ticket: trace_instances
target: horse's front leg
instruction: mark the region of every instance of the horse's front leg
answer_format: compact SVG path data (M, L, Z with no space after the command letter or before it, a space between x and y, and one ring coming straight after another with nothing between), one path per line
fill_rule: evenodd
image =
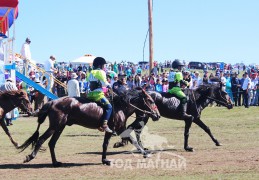
M5 132L8 136L10 140L15 147L16 148L18 148L19 145L18 144L12 137L4 121L4 115L2 116L0 116L1 120L0 118L0 124Z
M216 145L217 146L221 146L220 142L213 136L209 127L204 124L206 123L202 122L203 121L199 118L196 119L195 118L193 122L196 124L206 132L211 138Z
M138 143L130 134L133 130L132 126L131 128L126 129L123 133L120 134L120 137L123 139L129 139L129 140L136 148L136 149L142 153L144 158L148 157L151 155L147 153Z
M146 148L145 149L142 143L141 138L142 129L134 129L134 130L138 144L139 144L139 146L145 150L149 150Z
M184 148L187 152L188 151L192 152L193 150L193 148L188 145L189 131L192 123L192 119L187 119L186 121L185 119L185 124L184 139Z
M112 133L105 133L103 144L102 160L102 163L105 165L110 165L111 163L111 161L107 159L106 160L107 150L109 143L110 139L112 135Z

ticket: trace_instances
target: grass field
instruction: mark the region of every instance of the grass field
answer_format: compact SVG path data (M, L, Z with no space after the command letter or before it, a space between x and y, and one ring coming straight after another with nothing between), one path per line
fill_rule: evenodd
M50 154L48 149L44 152L39 152L36 158L27 164L22 163L25 156L32 152L29 148L20 154L11 144L7 136L1 130L0 143L1 141L0 156L0 179L92 179L259 179L259 124L258 107L252 107L248 109L240 107L229 110L219 107L211 107L204 110L202 117L204 121L210 128L215 137L224 145L217 148L207 134L193 123L190 134L189 143L195 150L194 152L185 152L183 149L183 138L184 122L171 120L162 118L157 122L148 122L148 131L145 131L144 143L149 144L156 143L157 150L149 159L144 159L138 154L132 152L134 146L130 145L119 149L112 149L113 144L119 140L119 137L114 137L111 141L108 151L109 151L108 158L115 161L112 167L101 165L101 157L103 133L77 126L67 127L66 128L56 146L56 151L57 159L65 164L60 168L52 168ZM37 118L19 118L9 129L12 133L14 138L20 143L24 142L36 129ZM159 154L164 163L170 161L169 168L165 168L160 164L154 166ZM181 156L185 159L186 167L177 169L177 162ZM48 126L48 119L41 127L41 134ZM159 140L164 141L163 148L159 145ZM48 140L43 146L48 148Z

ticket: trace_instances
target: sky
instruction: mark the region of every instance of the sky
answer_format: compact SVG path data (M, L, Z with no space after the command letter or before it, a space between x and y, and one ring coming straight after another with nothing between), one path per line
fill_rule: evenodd
M143 51L144 44L148 27L148 0L46 0L42 1L28 0L20 0L19 5L19 15L15 25L15 51L20 52L21 47L27 36L31 39L31 48L32 58L38 62L44 62L48 59L50 55L54 55L58 61L70 61L86 54L103 57L107 60L113 62L127 61L136 62L145 60L149 61L149 45L148 37ZM259 62L259 0L219 0L215 1L209 0L153 0L153 36L154 60L160 62L177 59L188 61L197 61L208 62L223 61L227 63L233 63L243 62L247 64Z

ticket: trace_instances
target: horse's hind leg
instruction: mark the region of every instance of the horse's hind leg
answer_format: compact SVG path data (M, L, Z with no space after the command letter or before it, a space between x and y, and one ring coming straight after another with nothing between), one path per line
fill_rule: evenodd
M26 160L25 158L24 163L28 162L35 158L35 157L40 149L42 145L55 131L55 130L48 128L42 136L40 136L39 140L37 142L33 151L30 155L26 156Z
M195 125L196 124L206 132L211 138L216 145L217 146L221 146L221 145L217 139L215 139L215 138L212 134L210 128L203 123L205 122L202 122L200 118L198 118L194 120Z
M105 165L110 165L110 161L107 159L106 159L108 144L109 146L109 142L112 135L111 133L105 133L103 144L102 160L102 163Z
M12 143L17 149L18 145L18 144L12 137L4 121L4 118L1 118L0 120L0 124L7 135Z
M193 148L188 145L189 131L192 123L192 119L187 119L189 120L185 120L185 124L184 139L184 148L187 152L188 151L192 152L193 150Z
M65 125L63 125L59 130L55 131L55 132L52 137L50 141L49 142L50 154L51 152L52 163L54 167L58 167L62 166L62 163L57 161L56 158L55 153L55 149L54 151L56 143L59 138L65 127Z

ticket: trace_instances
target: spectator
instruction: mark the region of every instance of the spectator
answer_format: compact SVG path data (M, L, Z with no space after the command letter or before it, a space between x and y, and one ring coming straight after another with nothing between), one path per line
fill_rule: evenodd
M238 106L244 105L244 94L243 85L245 78L245 74L243 74L241 79L239 79L240 88L239 89L239 95L238 102Z
M243 91L244 99L244 104L245 108L249 108L249 92L251 88L251 80L248 76L248 74L249 73L245 72L245 77L244 82L242 87Z
M169 86L168 80L167 79L163 79L162 82L162 91L164 92L168 92Z
M188 71L186 71L182 74L184 74L183 80L187 82L188 82L187 87L187 88L191 88L190 87L192 84L192 79L190 75L190 72ZM169 89L170 89L170 88L169 87Z
M77 72L82 71L83 68L81 64L77 67Z
M51 92L54 84L53 74L56 70L56 68L54 68L54 62L56 59L52 54L49 59L49 61L48 59L45 63L45 67L44 65L46 71L45 75L47 82L47 87L46 89Z
M175 72L173 68L171 68L168 76L169 88L170 90L174 85L174 80Z
M256 93L254 105L257 106L259 106L259 84L256 84Z
M66 95L65 89L61 84L57 83L56 82L57 95L58 97L62 97ZM59 71L56 78L58 80L62 83L65 84L67 80L66 73L64 72L62 73Z
M230 72L227 72L226 83L226 91L230 97L232 102L234 102L233 96L231 88L231 81Z
M133 76L129 76L128 81L127 79L127 84L129 89L133 89L134 85Z
M231 78L231 90L233 95L233 99L235 104L236 107L238 104L239 93L238 90L240 86L238 76L237 78L238 74L236 72L232 75L234 76Z
M159 92L163 92L162 83L161 85L160 79L157 79L156 82L155 87L155 91Z
M67 86L68 96L71 97L80 97L80 93L79 84L78 80L75 79L78 77L76 73L72 73L71 76L71 80L69 80Z
M203 82L203 84L208 84L209 82L208 83L209 78L208 75L208 71L204 71Z
M193 81L196 81L196 86L198 87L203 84L203 82L201 78L202 77L199 77L200 74L197 70L195 73L195 78L194 76Z
M257 75L257 73L253 73L251 76L251 87L250 94L249 103L250 105L254 105L255 98L256 94L256 84L258 84Z
M135 75L134 82L134 87L141 87L141 80L139 75L137 75L139 74Z
M8 78L4 84L0 86L0 91L13 91L18 90L16 86L16 85L11 78ZM13 125L12 122L12 116L13 110L9 112L7 112L5 117L6 123L7 126L12 125Z
M31 59L31 55L30 46L31 40L28 38L26 38L25 43L22 45L21 52L20 51L23 61L23 74L26 76L28 76L28 61L32 60Z
M222 70L220 73L220 82L222 86L222 91L226 91L226 79L224 75L224 73Z

